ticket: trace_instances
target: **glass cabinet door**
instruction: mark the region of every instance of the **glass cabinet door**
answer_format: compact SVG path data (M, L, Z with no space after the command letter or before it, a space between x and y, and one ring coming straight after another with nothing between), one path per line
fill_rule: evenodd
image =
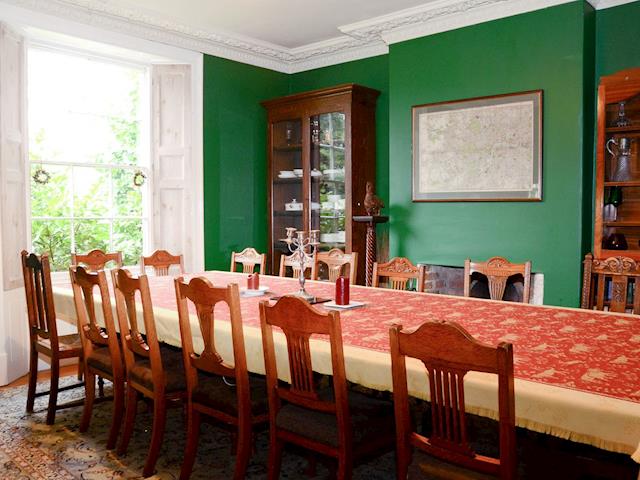
M345 250L346 239L345 224L345 114L341 112L334 112L315 115L310 118L310 168L311 200L310 204L311 228L320 230L320 250L328 250L332 248L338 248Z
M285 121L277 122L272 125L271 152L272 165L271 170L273 188L271 201L272 221L272 243L274 247L274 267L279 265L279 258L281 253L288 253L286 246L280 239L286 237L286 227L293 227L299 230L304 230L303 213L304 194L303 187L302 134L302 123L300 118Z

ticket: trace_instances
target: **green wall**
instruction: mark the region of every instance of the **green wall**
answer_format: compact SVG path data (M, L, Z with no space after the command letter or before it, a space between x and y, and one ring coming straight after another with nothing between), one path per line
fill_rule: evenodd
M583 1L559 6L392 45L390 51L390 177L391 253L408 257L414 261L462 266L466 257L484 259L494 255L503 255L514 261L532 260L534 271L545 273L545 304L577 305L579 296L582 234L583 124L584 27L585 14ZM543 202L481 202L411 203L411 105L530 90L544 90L543 113Z
M596 63L598 76L611 74L623 69L640 66L640 0L631 3L597 11L596 29L597 33Z
M516 261L532 259L534 271L545 273L545 303L576 306L579 298L582 254L591 248L592 212L594 94L598 76L640 64L640 1L596 12L583 0L572 3L392 45L389 54L291 75L290 76L205 55L205 255L207 268L227 268L229 251L251 244L266 250L266 117L259 101L282 95L351 82L381 90L377 111L377 189L393 219L390 228L390 254L407 256L413 260L462 266L465 257L484 258L500 253ZM543 202L452 203L415 203L411 202L411 105L528 90L544 89Z
M204 211L205 269L228 269L231 251L253 246L261 251L266 251L267 222L266 145L266 114L259 101L288 94L288 75L265 69L205 55L204 60Z

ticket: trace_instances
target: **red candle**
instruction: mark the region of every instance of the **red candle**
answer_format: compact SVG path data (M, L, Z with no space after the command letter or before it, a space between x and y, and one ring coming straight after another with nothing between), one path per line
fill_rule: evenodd
M247 279L247 289L252 290L258 290L259 288L259 275L260 274L256 273L254 274L250 274Z
M336 280L335 297L335 303L338 305L347 305L350 303L349 292L349 280L345 277L341 276Z

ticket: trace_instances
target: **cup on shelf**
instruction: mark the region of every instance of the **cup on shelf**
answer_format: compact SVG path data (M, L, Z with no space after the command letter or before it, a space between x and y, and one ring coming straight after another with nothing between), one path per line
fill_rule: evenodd
M287 203L285 203L285 210L288 211L301 211L303 208L303 204L300 202L296 202L298 201L294 198L291 202Z

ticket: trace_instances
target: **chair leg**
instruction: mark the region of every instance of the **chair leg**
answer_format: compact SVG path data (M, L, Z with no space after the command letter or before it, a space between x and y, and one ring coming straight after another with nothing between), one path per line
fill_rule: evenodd
M47 414L46 421L46 425L52 425L55 420L57 400L60 374L59 367L59 361L56 359L52 359L51 366L50 388Z
M104 397L104 381L103 377L99 376L98 379L98 393L101 398Z
M114 379L113 386L114 397L113 404L113 414L112 423L110 429L106 448L109 450L115 448L122 421L124 410L124 381Z
M38 368L38 354L36 350L32 346L30 353L29 376L28 391L26 411L29 413L33 413L35 397L36 389L37 378Z
M139 398L139 393L134 388L127 384L127 395L125 409L125 417L123 434L117 453L119 455L125 455L134 429L135 420L137 412L137 406Z
M199 432L200 428L200 413L194 409L189 404L187 414L187 437L183 461L180 474L180 480L188 480L192 472L197 452Z
M278 480L280 475L282 455L283 447L285 443L275 437L275 434L271 434L270 437L269 447L268 466L268 480Z
M353 468L351 455L340 455L338 458L338 465L337 480L351 480L352 476L352 472Z
M78 363L78 368L77 377L80 382L83 378L84 374L84 362L82 358L83 357L80 357Z
M85 397L84 406L79 428L81 432L86 432L89 426L92 414L93 405L95 397L95 385L96 379L94 374L89 372L85 364Z
M241 421L238 427L236 454L236 463L235 467L234 480L241 480L245 478L246 473L251 455L252 447L252 427L251 423L245 420L244 422Z
M164 434L166 422L166 399L164 393L155 399L154 404L153 418L152 435L146 462L143 471L143 476L146 477L151 476L154 472L156 462L158 458Z

